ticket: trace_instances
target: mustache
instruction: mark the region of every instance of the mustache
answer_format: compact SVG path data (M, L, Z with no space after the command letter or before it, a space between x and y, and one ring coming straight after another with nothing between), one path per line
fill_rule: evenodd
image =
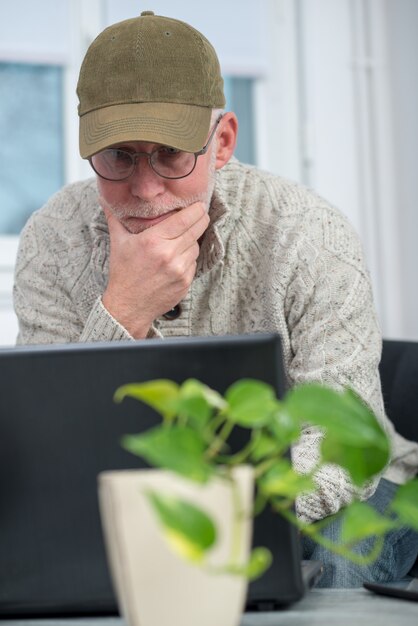
M179 210L185 208L198 201L207 202L207 195L204 193L194 195L187 198L174 197L164 201L147 201L136 198L122 203L110 203L101 196L100 203L105 205L118 219L130 217L146 218L149 219L158 217L174 210Z
M132 200L126 203L116 203L109 207L118 218L131 217L143 217L148 219L159 216L174 210L183 209L193 203L204 198L195 197L186 199L177 198L167 202L151 202L144 200Z

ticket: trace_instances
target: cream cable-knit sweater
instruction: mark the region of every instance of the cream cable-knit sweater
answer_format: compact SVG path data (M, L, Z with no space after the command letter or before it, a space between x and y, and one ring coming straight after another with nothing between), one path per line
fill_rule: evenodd
M384 414L378 371L381 347L381 340L375 316L368 273L365 269L359 240L344 217L316 194L298 185L233 160L216 174L217 181L210 209L211 222L202 242L197 272L188 295L182 302L182 315L175 320L156 319L149 335L159 337L233 334L272 331L281 333L287 371L292 383L315 380L337 387L350 386L366 401L386 426L393 443L393 461L384 476L400 484L416 473L418 466L418 444L409 442L396 433ZM100 300L108 277L109 239L106 221L99 206L95 180L89 180L67 186L31 217L22 234L16 269L14 296L20 327L18 342L38 344L58 342L133 340L126 330L107 313ZM352 487L344 473L331 465L318 474L319 492L299 499L296 510L302 519L309 521L334 513L352 498ZM320 435L312 429L306 429L292 453L294 466L301 472L309 470L316 462ZM363 492L362 497L371 496L375 482Z

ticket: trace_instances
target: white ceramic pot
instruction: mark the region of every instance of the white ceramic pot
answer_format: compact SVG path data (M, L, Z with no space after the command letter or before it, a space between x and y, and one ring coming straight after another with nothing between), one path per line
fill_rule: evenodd
M229 482L217 479L204 486L183 479L165 470L150 470L107 471L99 475L99 502L109 564L120 611L130 626L235 626L239 624L246 597L247 582L243 577L210 572L184 560L172 551L164 537L157 519L144 492L150 488L161 493L176 495L204 508L214 519L218 530L218 542L211 552L210 563L214 567L226 564L230 556L232 538L238 536L234 524L232 490ZM239 491L240 506L243 512L239 533L240 543L238 550L240 563L245 563L248 559L251 546L253 490L253 473L250 467L242 466L234 469L234 478Z

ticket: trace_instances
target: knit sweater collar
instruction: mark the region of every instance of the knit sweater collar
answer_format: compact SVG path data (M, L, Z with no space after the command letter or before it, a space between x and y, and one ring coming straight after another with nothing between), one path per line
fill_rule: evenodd
M225 253L225 225L230 209L227 205L223 196L221 187L218 183L219 179L218 177L212 197L209 210L210 220L209 226L202 239L197 265L196 278L211 270L215 265L223 260Z

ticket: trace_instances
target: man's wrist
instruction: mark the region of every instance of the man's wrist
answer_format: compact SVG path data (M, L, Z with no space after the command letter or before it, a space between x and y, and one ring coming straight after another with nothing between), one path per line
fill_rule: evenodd
M152 322L153 321L145 321L140 318L131 316L118 305L116 308L106 293L102 297L102 304L109 314L112 317L122 326L123 326L130 335L135 339L145 339L149 332Z

